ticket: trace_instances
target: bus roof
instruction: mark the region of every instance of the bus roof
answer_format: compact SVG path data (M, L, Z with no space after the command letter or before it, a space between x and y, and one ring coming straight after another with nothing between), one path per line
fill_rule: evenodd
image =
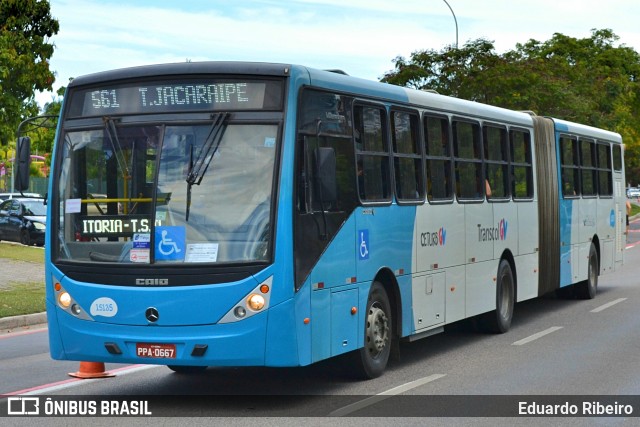
M356 91L363 95L372 96L384 100L407 103L437 112L467 115L488 120L497 120L528 127L532 127L532 118L528 113L510 110L481 103L438 94L433 92L418 90L349 76L338 73L307 68L313 86L329 89L347 91L352 93Z
M69 87L73 87L81 85L90 85L110 81L132 79L147 78L151 76L159 76L163 77L183 75L204 76L208 74L217 73L232 75L236 74L278 76L288 76L292 65L283 64L248 62L204 61L206 62L186 62L148 65L104 71L77 77L70 82Z
M610 141L611 142L622 143L622 137L617 133L581 124L571 122L559 119L551 118L554 122L556 130L561 132L564 131L587 137Z
M389 102L408 104L437 112L465 115L489 121L494 120L529 127L534 125L530 113L516 111L426 91L418 90L360 78L347 75L341 72L322 70L292 64L257 62L215 61L204 61L202 62L188 62L148 65L105 71L77 77L70 82L69 87L101 83L110 81L145 78L151 75L165 77L189 74L195 76L204 76L211 73L226 74L259 75L287 77L292 74L292 69L308 75L312 86L329 90L341 91ZM553 119L557 130L570 132L621 143L621 138L619 134L592 127L558 119Z

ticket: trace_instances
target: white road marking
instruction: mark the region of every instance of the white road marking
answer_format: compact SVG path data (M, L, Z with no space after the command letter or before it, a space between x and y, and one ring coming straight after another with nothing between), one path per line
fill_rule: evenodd
M515 342L511 345L519 345L517 346L523 345L538 339L544 336L559 330L563 328L564 327L554 326L525 338L521 340Z
M603 305L592 310L591 309L591 313L597 313L602 311L608 308L621 302L626 300L628 298L620 298L616 300L614 300L612 301Z
M435 374L393 388L370 397L346 406L338 409L330 413L328 416L338 417L345 416L371 405L375 404L392 396L400 394L446 376L445 374Z
M66 389L98 381L105 381L109 378L99 378L97 379L72 379L64 380L59 382L35 387L17 392L9 393L9 395L19 394L22 395L33 395L50 394L55 391ZM116 378L122 376L141 371L161 366L163 365L132 365L130 366L116 369L108 372L114 373Z

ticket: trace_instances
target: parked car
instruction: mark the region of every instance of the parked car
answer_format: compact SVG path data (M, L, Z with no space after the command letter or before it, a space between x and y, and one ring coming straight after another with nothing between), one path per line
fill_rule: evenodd
M8 192L3 192L5 193L0 193L0 201L3 201L12 198L42 198L42 195L41 195L37 193L28 193L12 192L14 193Z
M0 240L16 241L29 246L34 244L38 246L43 246L44 244L46 225L46 207L44 203L44 199L36 198L25 198L21 197L6 200L0 203Z
M627 197L630 198L636 198L640 197L640 188L634 187L631 187L627 188Z

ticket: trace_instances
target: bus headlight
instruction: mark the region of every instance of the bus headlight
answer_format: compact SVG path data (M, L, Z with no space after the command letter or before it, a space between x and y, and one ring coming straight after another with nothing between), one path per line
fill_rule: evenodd
M267 280L263 281L235 304L232 307L218 322L220 324L236 322L243 320L265 311L269 308L273 277L269 277Z
M71 305L71 297L68 292L61 292L58 296L58 302L60 306L66 309Z
M92 317L88 315L77 301L64 289L59 280L54 276L52 276L54 299L59 308L79 319L93 321Z
M247 304L250 309L254 311L260 311L265 305L265 300L263 296L256 294L251 294L247 299Z

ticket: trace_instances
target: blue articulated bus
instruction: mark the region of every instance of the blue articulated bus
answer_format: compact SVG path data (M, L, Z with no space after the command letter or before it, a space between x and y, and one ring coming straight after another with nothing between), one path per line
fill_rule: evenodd
M625 189L621 138L618 134L568 122L351 77L342 73L282 64L205 62L146 66L105 72L76 78L68 85L58 126L49 192L49 227L46 244L46 298L51 354L54 359L119 363L163 364L178 372L194 372L209 366L302 366L343 354L364 379L381 375L397 342L427 337L462 319L479 315L488 329L502 333L509 329L516 303L551 292L593 299L599 277L623 264Z

